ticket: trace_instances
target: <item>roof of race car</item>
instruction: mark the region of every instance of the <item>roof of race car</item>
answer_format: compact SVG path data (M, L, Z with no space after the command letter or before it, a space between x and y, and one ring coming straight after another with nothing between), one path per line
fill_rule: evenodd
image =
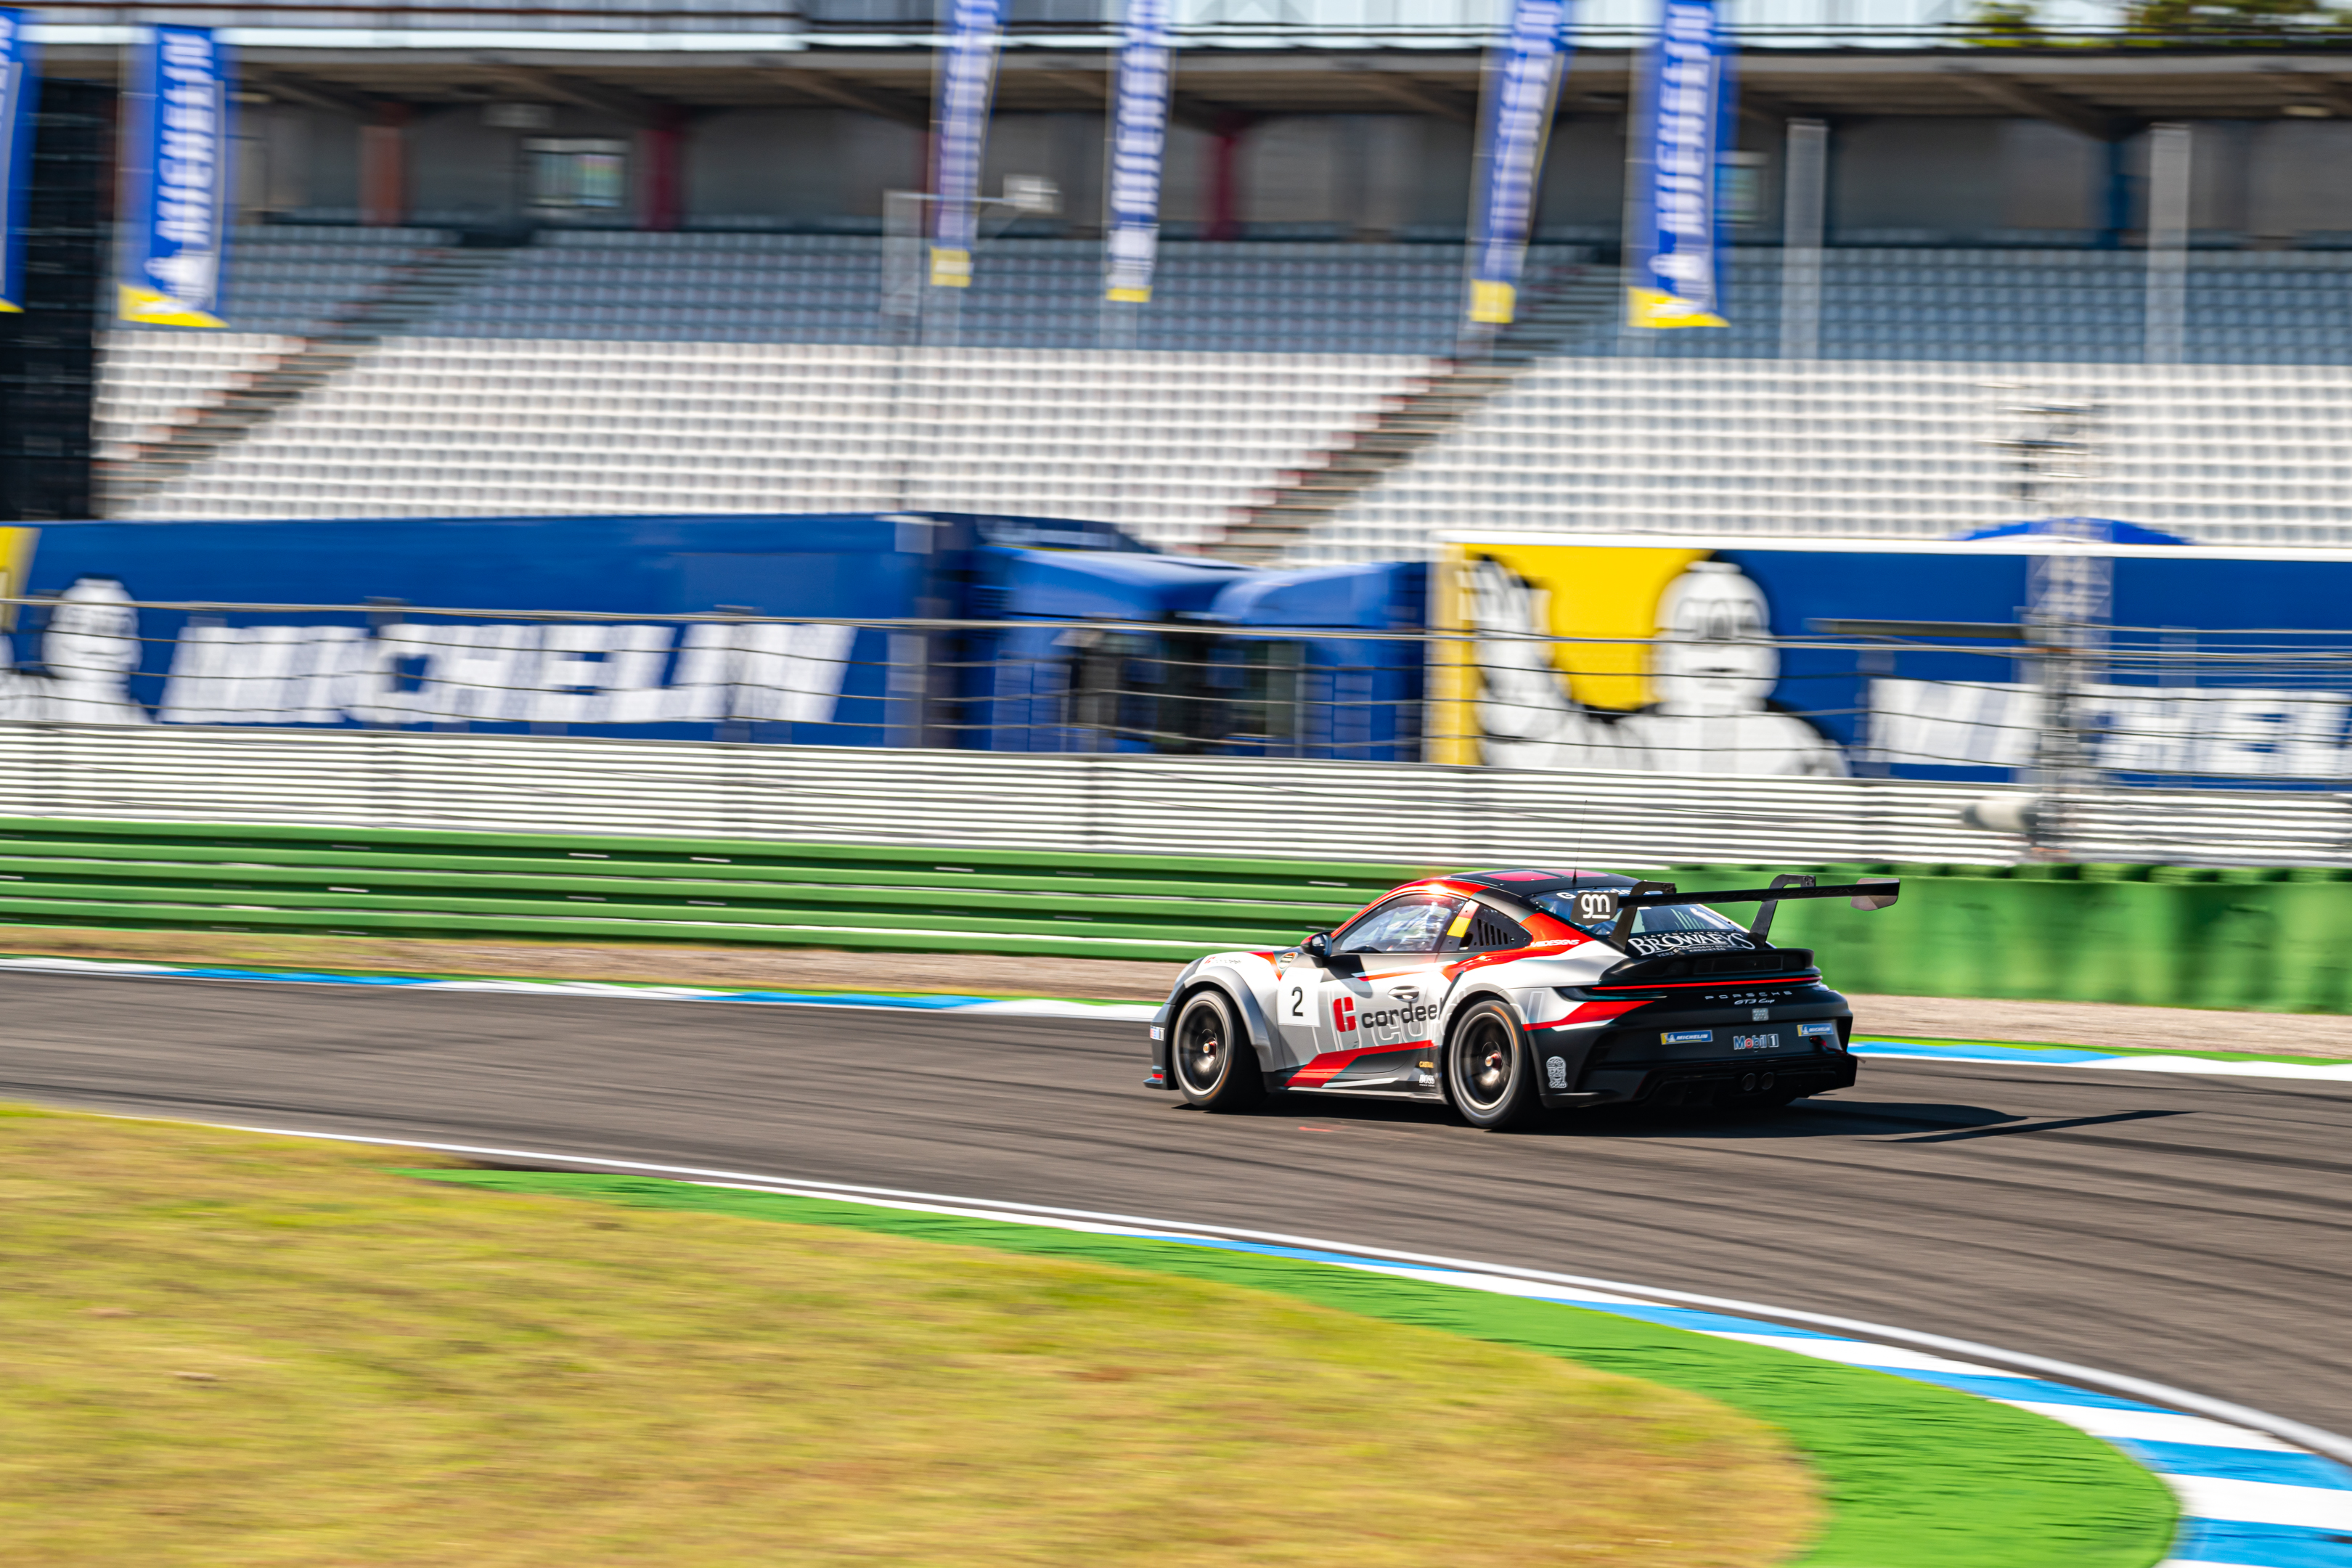
M1568 889L1607 887L1633 887L1637 879L1620 872L1525 868L1521 869L1468 871L1446 874L1442 879L1449 882L1487 887L1525 899Z

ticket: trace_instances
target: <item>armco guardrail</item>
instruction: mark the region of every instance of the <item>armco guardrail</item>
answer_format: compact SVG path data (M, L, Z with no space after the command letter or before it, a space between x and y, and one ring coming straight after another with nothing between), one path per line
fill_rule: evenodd
M1375 894L1412 874L1412 868L686 839L0 818L0 920L24 924L719 943L1044 954L1180 961L1219 949L1285 943L1343 920Z
M1822 868L1825 880L1847 872L1899 872L1906 886L1894 909L1861 916L1833 901L1785 905L1772 928L1775 942L1811 947L1841 989L1892 994L2104 1002L2220 1009L2326 1013L2352 1012L2352 870L2337 868L2185 868L2135 865L2054 865L2001 868L1874 865ZM1665 873L1687 889L1733 886L1723 868Z
M684 839L0 818L0 920L25 924L756 944L1177 960L1221 948L1281 945L1339 921L1383 889L1437 867ZM1815 867L1827 880L1895 873L1906 882L1895 908L1863 917L1832 901L1784 905L1773 927L1776 941L1815 948L1837 985L1853 992L2330 1013L2352 1011L2352 870L2048 866L1994 868L1871 862ZM1755 885L1757 868L1713 865L1651 871L1688 889Z
M1003 849L1466 864L1810 864L1872 859L2000 865L2026 858L2023 839L1967 825L1962 811L2001 786L1884 779L1668 774L1622 769L1546 771L1362 762L768 745L368 730L311 731L119 724L0 723L0 816L361 826L427 831L549 832L873 844L949 843ZM2275 866L2352 864L2352 795L2303 790L2099 790L2064 801L2066 859Z

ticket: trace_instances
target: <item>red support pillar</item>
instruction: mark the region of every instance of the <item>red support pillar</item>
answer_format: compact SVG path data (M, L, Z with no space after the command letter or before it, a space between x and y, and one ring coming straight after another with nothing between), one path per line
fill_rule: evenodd
M643 226L655 231L674 231L681 226L684 216L684 172L686 140L686 112L682 106L669 102L660 106L655 121L644 131L643 141L646 163Z
M1208 210L1204 237L1214 241L1238 238L1241 233L1239 173L1239 155L1244 136L1254 121L1253 116L1228 114L1219 118L1212 146Z
M413 108L406 103L385 102L378 106L376 121L361 128L360 185L361 223L372 226L401 226L405 223L408 208L407 174L405 164L405 136Z

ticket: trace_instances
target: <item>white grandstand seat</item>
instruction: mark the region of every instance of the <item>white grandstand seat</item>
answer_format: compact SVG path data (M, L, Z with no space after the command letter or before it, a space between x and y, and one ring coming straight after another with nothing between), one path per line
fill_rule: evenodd
M258 333L129 331L107 333L102 344L98 396L93 416L94 435L101 458L128 457L130 443L156 437L164 424L225 389L233 376L297 345L299 340Z
M1231 513L1430 369L1428 361L1400 356L1158 353L990 350L891 350L853 346L412 338L393 342L259 431L142 501L135 516L155 519L649 511L793 511L915 508L1106 518L1164 545L1212 540Z
M425 330L447 336L867 343L893 342L894 323L880 315L881 242L839 236L560 232L521 253L504 275L437 317ZM1211 351L1445 354L1454 344L1462 284L1459 249L1423 246L1325 246L1250 243L1164 245L1151 307L1135 318L1136 348ZM1103 342L1100 245L1092 241L1003 239L984 247L970 293L957 301L961 346L1093 349Z
M1098 247L1085 241L992 240L962 310L959 349L884 349L877 239L839 236L563 232L520 251L488 283L147 502L141 515L224 517L450 512L929 507L1083 513L1119 521L1171 545L1198 542L1410 382L1450 345L1460 300L1459 247L1171 243L1133 351L1098 350ZM2086 509L2222 542L2352 542L2344 488L2352 252L2195 251L2189 268L2188 366L2143 368L2144 254L2119 251L1884 247L1827 253L1820 363L1779 362L1779 255L1735 252L1727 329L1662 334L1635 355L1610 331L1549 362L1308 543L1306 560L1419 554L1439 530L1524 526L1931 535L2011 519L1990 451L1995 380L2103 402L2106 463ZM101 414L111 437L152 423L267 350L268 338L156 331L110 336ZM360 272L437 235L278 228L239 239L289 261L279 299L342 298ZM1535 265L1560 267L1581 253L1546 247Z
M233 231L225 280L224 315L231 329L244 332L296 335L314 334L346 307L376 292L391 279L394 269L411 263L425 250L450 243L451 235L436 229L286 226L243 226ZM163 335L177 329L151 329Z
M1302 563L1421 557L1444 531L1568 531L1937 537L2017 520L1998 456L1983 443L2006 430L1996 410L2023 389L2099 404L2099 468L2082 500L2084 510L2215 543L2352 545L2352 496L2343 482L2352 438L2352 370L2342 367L2014 363L1819 362L1582 358L1549 361L1306 542L1296 553Z

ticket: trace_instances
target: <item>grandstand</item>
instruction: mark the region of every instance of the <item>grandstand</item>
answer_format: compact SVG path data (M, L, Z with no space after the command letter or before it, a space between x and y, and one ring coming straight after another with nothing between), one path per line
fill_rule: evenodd
M1445 530L1652 531L1934 538L2018 520L2002 461L1985 443L2007 432L1996 410L2022 392L2100 404L2100 469L2085 489L2093 510L2206 542L2252 545L2352 544L2352 370L2338 366L2154 366L2036 363L1641 359L1561 358L1545 363L1301 545L1296 558L1313 563L1423 557Z
M266 518L608 512L890 510L914 508L1102 518L1170 548L1212 543L1230 512L1429 368L1425 360L1374 355L1139 353L418 336L395 342L280 418L144 501L133 515L155 518Z
M642 510L809 510L910 507L1089 515L1173 549L1212 548L1230 519L1429 376L1448 345L1460 283L1452 247L1171 244L1168 286L1136 351L1099 349L1096 247L1077 241L1000 240L990 250L951 347L920 346L879 310L879 241L852 237L556 232L514 253L477 285L281 416L137 503L127 516L207 518ZM1636 345L1601 326L1528 370L1495 402L1297 548L1303 562L1420 557L1444 529L1523 527L1935 535L2010 520L2011 503L1982 439L1993 434L1988 383L2016 382L2105 405L2096 510L2218 543L2352 541L2343 453L2352 447L2351 310L2352 252L2206 251L2192 258L2188 365L2142 367L2145 263L2122 251L1880 247L1832 249L1825 265L1820 362L1778 359L1779 252L1748 248L1735 258L1731 331L1683 332ZM286 227L247 235L235 323L274 332L111 334L100 416L105 439L128 441L373 292L443 236L423 231ZM1537 275L1583 254L1548 247Z
M226 313L233 325L240 331L308 337L326 331L355 304L378 297L393 285L400 270L454 240L452 235L438 229L310 226L297 228L251 226L234 236L231 266L226 276Z
M513 10L496 55L453 48L426 9L369 21L329 0L247 64L249 194L229 266L231 332L109 332L98 418L112 510L135 518L914 508L1054 512L1111 520L1163 546L1318 561L1423 556L1445 530L1531 527L1888 535L1944 533L2009 521L2016 504L1989 448L1998 383L2102 405L2087 510L2218 542L2352 543L2342 456L2352 435L2352 194L2311 172L2340 165L2352 101L2315 53L2143 47L2072 35L2049 47L1979 49L1922 0L1900 0L1845 31L1777 9L1742 16L1740 160L1755 198L1735 223L1727 329L1626 336L1609 309L1638 16L1622 6L1580 17L1521 303L1542 328L1503 342L1497 371L1454 374L1464 301L1462 228L1489 17L1476 6L1420 7L1373 28L1354 6L1300 0L1276 31L1224 9L1181 19L1158 278L1149 306L1104 306L1098 194L1110 8L1014 7L999 69L986 184L1031 169L1064 193L1063 209L982 238L969 290L929 289L924 321L883 312L885 192L920 184L935 51L925 11L866 0L773 14L719 0ZM2180 352L2148 332L2149 125L2194 121ZM1793 122L1827 124L1819 310L1783 323L1782 230ZM300 394L188 430L188 415L326 334L342 344ZM530 171L586 146L613 177L602 206L565 206ZM120 61L89 54L69 68L105 79Z
M517 255L506 270L427 329L458 337L881 344L908 335L903 324L880 313L881 244L873 238L821 235L678 234L557 231ZM1138 348L1189 352L1444 355L1454 349L1462 285L1458 248L1433 246L1251 243L1169 245L1150 309L1135 315ZM970 347L1096 349L1105 338L1098 242L1022 239L994 242L957 313L956 344Z

